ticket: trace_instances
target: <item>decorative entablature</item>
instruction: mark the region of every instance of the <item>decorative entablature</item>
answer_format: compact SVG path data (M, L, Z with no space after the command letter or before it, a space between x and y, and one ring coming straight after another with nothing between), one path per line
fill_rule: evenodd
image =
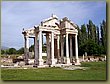
M55 29L59 29L58 25L56 24L59 24L59 21L57 16L56 15L52 15L50 18L46 19L41 22L41 26L46 27L51 27Z
M62 33L63 34L67 34L65 33L72 34L78 34L77 25L75 24L70 20L66 17L60 20L61 27Z
M78 34L78 30L77 29L71 30L68 28L63 28L62 30L62 34L67 34L65 33L72 34Z
M31 37L35 37L35 31L34 27L31 28L24 31L23 29L22 35L23 34L25 35L23 36Z
M50 32L48 33L54 32L55 35L59 35L62 31L62 34L67 34L65 33L72 34L78 34L77 25L75 24L70 20L66 17L60 20L57 19L59 18L55 15L52 15L51 17L42 21L40 25L35 26L29 29L24 31L24 29L22 33L25 35L23 36L34 37L36 32L42 31L44 33Z

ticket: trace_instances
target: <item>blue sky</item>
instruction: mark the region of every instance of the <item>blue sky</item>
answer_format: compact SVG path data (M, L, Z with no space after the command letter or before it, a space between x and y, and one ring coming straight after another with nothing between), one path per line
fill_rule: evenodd
M53 2L48 1L44 2L36 1L35 2L29 1L9 1L3 1L1 4L1 35L2 39L1 40L1 44L2 46L13 47L17 49L18 49L24 46L24 41L22 33L22 28L27 29L34 26L35 25L39 24L42 20L50 17L52 13L58 16L59 18L60 19L66 16L67 17L75 23L79 25L79 26L83 24L87 24L89 19L91 19L93 22L95 24L99 26L99 25L103 19L106 20L106 2L100 1L96 2L92 2L88 1L89 2L73 1L51 1ZM33 39L30 39L30 45L33 44Z

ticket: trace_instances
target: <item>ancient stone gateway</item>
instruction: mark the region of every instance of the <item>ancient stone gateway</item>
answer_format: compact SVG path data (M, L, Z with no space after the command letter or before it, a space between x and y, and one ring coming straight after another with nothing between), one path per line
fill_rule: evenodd
M58 17L56 15L52 15L50 18L46 19L43 21L37 26L32 27L31 29L25 30L23 29L22 35L23 33L24 37L24 51L25 59L25 63L28 64L29 54L29 38L34 38L34 56L35 54L34 61L34 66L43 66L50 65L48 66L65 65L72 65L73 61L75 61L74 64L76 65L80 65L79 59L78 56L78 47L77 36L78 34L77 25L72 22L66 17L62 18L64 19L58 20ZM42 37L43 39L42 34L44 33L46 37L47 56L46 62L44 65L44 62L42 58ZM76 39L74 41L75 45L74 43L75 51L75 59L73 59L73 52L72 48L73 42L72 38ZM64 57L64 43L65 41L66 53L66 57ZM57 58L57 63L55 60L55 55ZM68 40L69 39L71 40Z

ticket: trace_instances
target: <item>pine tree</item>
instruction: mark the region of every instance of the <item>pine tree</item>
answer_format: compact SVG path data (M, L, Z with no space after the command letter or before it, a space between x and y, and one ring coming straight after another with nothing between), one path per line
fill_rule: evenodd
M78 41L79 47L81 44L81 31L79 27L80 26L77 26L78 32Z
M88 54L89 55L97 55L106 54L106 21L103 20L101 24L100 23L100 28L94 24L93 24L92 20L89 20L89 23L88 23L86 28L85 24L81 25L81 30L78 26L78 39L79 51L79 55L83 55L86 51ZM99 33L100 30L101 34ZM101 35L101 38L100 36Z
M89 19L89 24L87 24L88 34L88 39L93 39L91 40L95 41L96 35L96 28L92 21L90 20Z
M106 35L106 21L103 20L100 26L101 28L101 42L104 49L104 51L102 52L106 53L106 43L107 45L106 40L107 36Z
M84 23L82 26L81 24L81 44L85 43L87 40L87 36L86 27Z
M97 44L100 45L100 41L99 32L99 27L97 25L97 34L96 32L97 38Z

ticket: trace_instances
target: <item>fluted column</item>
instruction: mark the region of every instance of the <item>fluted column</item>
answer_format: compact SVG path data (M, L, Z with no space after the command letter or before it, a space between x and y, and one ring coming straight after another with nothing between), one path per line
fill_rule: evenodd
M38 40L37 42L38 37L38 33L35 33L34 43L34 47L35 57L34 64L35 66L38 65L38 54L39 56L38 47Z
M50 46L49 37L49 33L46 33L46 41L47 53L47 58L46 63L50 65L51 64L50 55Z
M69 54L69 50L68 41L68 33L66 33L66 64L70 64Z
M54 32L51 32L51 64L54 65L55 65L54 52Z
M64 63L64 39L62 34L60 37L61 50L61 63Z
M76 59L78 59L78 48L77 37L77 33L75 36L75 47L76 55Z
M75 36L75 47L76 57L76 61L75 65L80 65L79 59L78 56L78 46L77 37L77 33Z
M72 64L73 60L73 53L72 42L72 34L70 37L70 61Z
M39 60L38 58L39 62L39 65L43 65L42 52L42 31L39 31Z
M57 37L57 50L58 54L56 55L58 55L57 62L58 64L60 60L60 53L59 49L60 51L59 42L59 34Z
M26 66L28 64L29 54L29 39L26 35L24 38L25 42L24 45L25 43L24 48L25 60L24 58L25 61Z

